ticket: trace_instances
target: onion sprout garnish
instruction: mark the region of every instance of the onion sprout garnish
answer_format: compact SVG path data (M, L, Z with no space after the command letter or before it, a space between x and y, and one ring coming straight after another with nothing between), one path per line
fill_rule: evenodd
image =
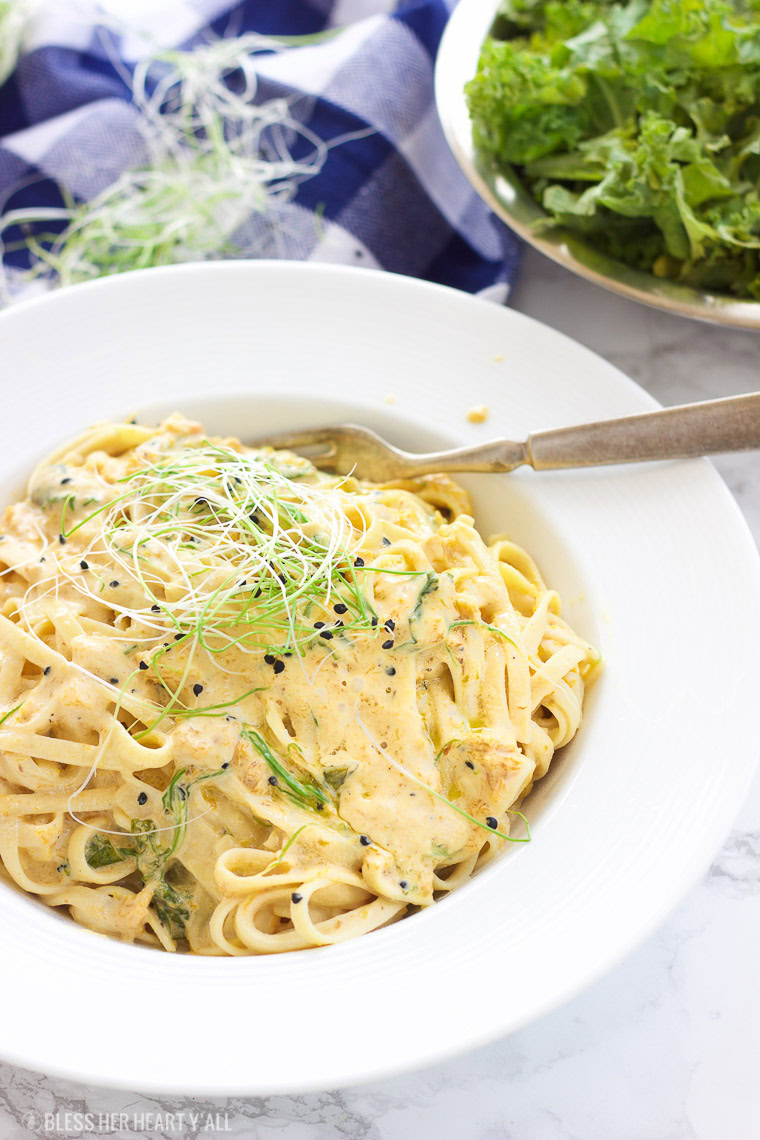
M114 66L131 90L135 127L142 139L143 151L138 167L129 169L89 202L77 203L63 184L59 186L63 207L9 209L0 220L0 297L12 300L9 276L2 271L2 252L22 248L31 256L31 277L63 285L144 267L218 258L287 256L287 222L283 207L292 200L300 184L320 172L332 147L371 132L366 129L325 142L294 115L294 100L280 97L257 103L257 57L261 52L298 51L300 46L252 34L222 39L187 51L156 51L130 71L120 62L112 45L103 37ZM11 227L21 228L22 239L4 244L1 235Z
M487 629L491 632L500 636L512 644L515 648L519 649L520 647L512 637L499 627L483 621L467 620L459 620L449 625L449 630L467 626L476 626Z
M151 735L167 716L177 720L204 717L224 717L228 715L225 710L235 707L250 696L259 692L266 691L266 687L255 687L227 701L195 708L190 708L182 704L179 696L180 684L175 691L171 690L167 682L160 676L162 687L166 689L169 694L170 699L168 704L164 706L155 705L156 718L143 729L131 733L135 740L140 740Z
M460 627L467 626L476 626L487 629L491 632L500 636L519 650L520 646L512 637L499 627L484 621L466 620L461 620L453 623L449 626L449 630ZM537 676L546 678L546 675L541 667L541 662L535 657L529 659L529 667ZM598 659L597 664L601 663L601 654L598 654ZM449 654L453 660L453 655L449 649Z
M350 553L363 536L355 531L342 506L340 487L321 487L285 475L267 452L241 452L205 441L196 446L181 446L124 477L125 491L67 528L64 510L60 532L67 538L94 522L98 532L82 557L95 566L102 555L126 578L137 579L146 600L140 608L112 602L118 618L144 629L155 650L152 660L156 677L164 686L158 664L167 653L187 646L191 657L199 648L215 655L234 648L246 653L303 653L309 646L326 644L311 619L313 609L334 623L328 607L338 599L348 610L333 632L347 637L352 631L371 632L374 613L366 598ZM80 594L101 602L96 582L88 576L70 574L69 581ZM303 475L313 474L313 469L305 465Z
M285 856L302 832L313 824L306 822L298 827L288 838L273 861L268 864L260 874L265 875L281 864Z
M285 796L301 807L320 810L329 801L328 797L319 786L312 782L304 783L296 779L274 755L262 736L249 726L242 729L242 735L260 754L278 782L277 786Z
M178 819L169 848L160 852L164 862L176 851L183 841L190 821L188 817L189 795L191 789L200 783L225 775L225 770L220 768L194 777L189 780L183 780L187 770L181 767L173 776L162 796L162 805L165 814L174 814ZM155 848L155 842L152 838L152 833L143 828L144 834L150 835L150 845ZM133 831L135 823L143 823L151 821L133 821Z
M531 840L529 822L523 813L516 809L507 809L507 814L513 814L519 816L525 824L527 833L525 837L514 837L474 817L464 809L459 807L443 794L436 790L392 757L388 749L382 749L370 731L363 722L355 705L354 716L364 734L380 756L399 772L451 809L465 818L471 823L484 830L490 835L514 843L525 843ZM439 751L434 760L435 763L448 745L444 745ZM450 741L449 745L460 741Z
M241 694L227 701L195 708L173 706L168 712L173 719L190 719L198 717L222 717L227 715L224 710L237 706L248 697L259 692L266 691L266 687L253 687ZM146 735L155 728L155 723L138 735ZM167 713L167 708L160 708L159 711L163 714Z
M0 725L2 725L12 716L16 713L22 708L23 702L13 708L9 710L4 714L0 718Z

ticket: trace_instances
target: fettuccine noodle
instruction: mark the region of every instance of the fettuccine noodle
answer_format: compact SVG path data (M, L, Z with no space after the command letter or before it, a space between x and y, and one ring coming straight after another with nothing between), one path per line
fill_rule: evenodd
M378 485L323 474L299 456L207 437L200 426L175 415L157 429L127 423L97 427L46 459L31 477L27 498L7 509L0 540L0 875L89 928L120 939L202 954L242 955L300 949L339 942L392 922L462 884L509 841L520 803L580 725L585 690L600 667L599 654L562 621L558 594L546 587L530 556L503 536L484 542L474 526L467 494L444 475Z

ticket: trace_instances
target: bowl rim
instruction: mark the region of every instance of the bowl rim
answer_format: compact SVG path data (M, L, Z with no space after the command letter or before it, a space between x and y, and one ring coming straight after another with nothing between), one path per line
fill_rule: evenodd
M526 190L512 166L496 171L477 152L473 143L471 123L464 93L464 84L474 76L481 47L498 11L499 0L459 0L448 21L440 44L435 67L435 98L444 135L460 167L472 186L494 213L524 241L561 266L600 287L653 308L708 323L748 330L760 330L760 301L746 300L700 290L656 277L652 274L628 266L602 253L568 230L558 226L536 233L535 223L547 216Z
M522 389L534 415L536 398L524 381L525 373L514 364L512 377L494 371L496 362L491 353L500 351L499 346L528 346L536 368L546 370L548 357L572 378L574 367L587 382L588 391L569 391L560 414L588 419L588 405L592 400L611 405L606 414L632 412L656 406L656 400L611 365L570 338L523 315L445 287L372 270L326 265L274 262L229 262L143 270L74 287L17 307L0 320L0 338L13 322L23 337L23 346L15 345L19 361L36 353L39 358L61 360L61 370L65 379L65 352L58 348L54 359L47 343L59 343L52 336L57 330L81 355L71 368L85 364L90 371L97 370L98 361L89 339L79 347L80 325L89 316L92 329L102 329L96 338L103 344L101 355L114 353L114 340L137 361L144 345L133 345L135 313L145 312L153 326L155 343L167 341L165 330L174 321L186 320L190 329L195 311L212 312L246 342L245 331L239 333L241 313L250 316L250 300L259 291L276 312L276 301L313 298L318 312L312 321L320 331L325 327L316 320L328 306L334 324L334 313L341 310L344 322L353 315L372 329L384 361L388 352L386 326L376 324L384 302L390 302L399 327L397 333L406 361L409 349L403 337L404 329L416 330L420 340L425 334L423 353L413 364L430 358L431 333L446 327L458 352L463 344L478 346L473 362L473 383L488 370L493 392L512 425L520 415L519 394ZM328 1082L324 1076L324 1060L316 1059L316 1073L303 1066L302 1056L296 1051L296 1075L278 1075L275 1083L257 1076L254 1064L243 1071L239 1062L232 1077L221 1065L224 1043L217 1045L209 1030L209 1049L216 1049L216 1064L205 1070L201 1081L191 1077L173 1060L170 1077L162 1075L162 1066L149 1055L139 1058L141 1078L133 1076L135 1062L130 1056L123 1070L114 1069L115 1062L93 1054L85 1068L75 1040L51 1062L49 1043L43 1049L44 1063L37 1059L38 1041L30 1048L28 1040L0 1041L3 1057L15 1063L81 1082L174 1095L258 1095L303 1092L376 1080L442 1061L514 1031L548 1013L607 972L659 925L688 888L699 879L719 842L726 833L753 775L757 750L746 747L744 727L734 724L737 747L731 759L730 780L724 777L716 796L718 803L699 833L698 848L674 854L671 847L664 866L657 864L656 875L659 893L642 908L640 900L636 900L637 923L621 921L622 932L601 939L605 952L578 956L548 985L544 974L527 1015L504 1006L503 999L490 1002L494 1007L462 1019L455 1034L450 1029L437 1035L429 1024L424 1027L426 1046L421 1050L411 1020L421 1007L430 1014L435 1008L430 997L414 994L414 1002L406 1007L407 1024L396 1018L393 1037L384 1037L386 1048L381 1060L368 1061L354 1043L348 1042L346 1068ZM125 993L136 992L136 977L141 970L153 986L157 979L170 979L171 986L198 984L201 1000L211 997L210 1006L223 999L231 980L238 980L240 1009L245 1009L254 984L273 990L282 978L300 986L299 969L294 973L283 959L305 960L301 953L278 956L283 968L271 958L224 960L224 983L216 975L214 960L207 960L181 959L123 946L76 927L60 918L68 932L61 938L52 926L57 917L39 909L46 922L28 924L42 935L40 948L33 944L12 949L17 933L10 921L3 955L16 951L27 970L45 954L58 955L66 966L81 954L77 967L84 972L96 961L104 977L92 977L94 1002L101 986L119 974ZM430 964L419 965L424 953L434 952L445 963L470 963L473 955L486 953L482 946L495 941L491 915L486 931L469 930L464 938L465 891L469 908L488 890L488 883L507 884L507 866L524 866L523 847L515 857L500 861L450 900L411 921L337 947L308 951L308 969L300 972L319 978L348 975L349 984L366 969L381 974L387 947L392 944L391 962L427 978ZM708 498L715 517L723 524L723 535L730 539L725 550L719 540L708 553L708 562L716 554L725 560L732 551L736 557L730 572L748 586L742 614L744 633L760 626L760 562L748 529L737 506L721 479L705 460L677 466L649 465L644 487L650 477L658 487L675 485L688 491L687 506L692 497L703 506ZM452 429L444 405L439 374L449 376L456 364L449 364L447 353L433 354L427 377L407 365L425 397L424 411L436 431L445 429L462 441L477 438L477 429L466 425L462 414ZM171 395L178 398L179 387L189 400L218 398L224 394L250 396L249 381L209 394L206 374L200 389L198 377L188 380L184 375L171 377ZM408 407L401 413L381 409L382 391L373 393L373 409L415 431L422 421L423 405ZM556 487L567 485L570 499L562 498L565 512L576 496L586 502L588 491L596 482L594 474L579 473L577 489L569 489L572 476L558 475ZM577 812L580 804L562 801L563 810L551 814L552 831L561 819L563 831L570 829L572 809ZM37 905L21 895L7 909L9 916L38 913ZM152 385L150 395L138 396L141 406L170 397L154 391L156 381L146 378L142 386ZM344 325L331 359L338 364L346 351ZM396 1001L410 1000L409 981L399 976ZM49 342L39 340L40 317L52 320ZM735 699L745 704L753 679L749 675L739 678L747 693L741 690ZM281 392L289 395L308 391L299 373L298 386L285 384ZM614 895L615 910L627 916L634 900L619 900ZM585 900L579 887L560 918ZM447 948L440 932L455 928L455 944ZM554 951L550 945L537 947L543 958L553 961ZM604 468L596 492L603 492L611 474ZM351 351L364 364L367 360L367 343L362 341L360 357L356 348ZM73 394L66 394L66 415L79 416L76 406L69 407ZM456 406L462 413L470 393L465 388ZM327 370L325 385L344 383ZM548 858L551 852L536 846L535 857ZM504 943L495 946L499 962L503 963ZM471 979L476 993L486 979ZM581 773L596 753L591 746ZM360 404L361 397L351 392L345 398ZM9 994L7 1013L11 1012L16 995ZM598 889L593 882L582 887L588 893ZM46 410L51 426L57 409ZM212 356L220 375L225 365ZM559 504L552 517L552 525L560 518ZM429 401L432 392L440 402L440 408ZM647 534L658 520L647 519ZM245 1055L246 1064L255 1061L255 1053ZM55 432L67 431L56 419ZM526 487L535 477L526 472ZM41 983L53 985L58 975ZM16 441L14 452L27 445ZM604 508L606 518L612 522L608 506ZM265 388L268 395L274 390L270 382ZM323 349L328 352L330 345L326 336ZM390 355L394 360L399 350L392 348ZM35 343L30 343L30 332L35 332ZM729 620L729 631L739 626ZM458 363L456 379L462 384ZM95 391L93 378L86 382ZM546 843L552 847L547 828ZM601 516L595 515L595 530ZM589 589L595 579L589 574ZM513 891L517 876L510 880ZM504 899L491 901L503 906ZM499 893L490 887L491 897ZM531 493L538 494L536 482ZM410 936L418 928L421 935ZM679 527L685 526L679 514ZM586 729L594 729L595 720ZM111 313L112 323L105 323Z

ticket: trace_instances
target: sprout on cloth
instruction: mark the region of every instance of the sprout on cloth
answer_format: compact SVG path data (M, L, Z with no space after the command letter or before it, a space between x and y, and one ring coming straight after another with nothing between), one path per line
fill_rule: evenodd
M63 285L144 267L218 258L277 256L282 221L277 208L292 199L300 183L320 172L330 148L357 135L343 136L326 143L293 115L293 101L282 97L257 102L257 56L264 52L298 49L289 44L253 34L219 40L193 50L158 52L138 63L133 74L113 60L131 88L137 126L145 144L145 161L123 174L89 202L76 202L65 186L59 186L64 206L10 210L0 217L0 257L5 247L1 238L11 226L21 227L32 262L26 280L37 278ZM0 269L0 293L5 301L12 299L7 274ZM40 233L43 223L65 224L61 233ZM0 1L0 19L5 5Z
M33 11L33 0L0 0L0 84L4 83L15 67L20 53L23 38L29 18Z

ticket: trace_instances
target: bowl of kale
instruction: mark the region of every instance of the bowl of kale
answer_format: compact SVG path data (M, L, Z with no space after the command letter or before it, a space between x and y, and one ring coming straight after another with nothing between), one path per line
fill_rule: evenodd
M760 0L500 0L461 0L446 30L437 65L436 95L446 135L466 174L496 212L526 240L581 275L635 299L693 317L760 329Z

